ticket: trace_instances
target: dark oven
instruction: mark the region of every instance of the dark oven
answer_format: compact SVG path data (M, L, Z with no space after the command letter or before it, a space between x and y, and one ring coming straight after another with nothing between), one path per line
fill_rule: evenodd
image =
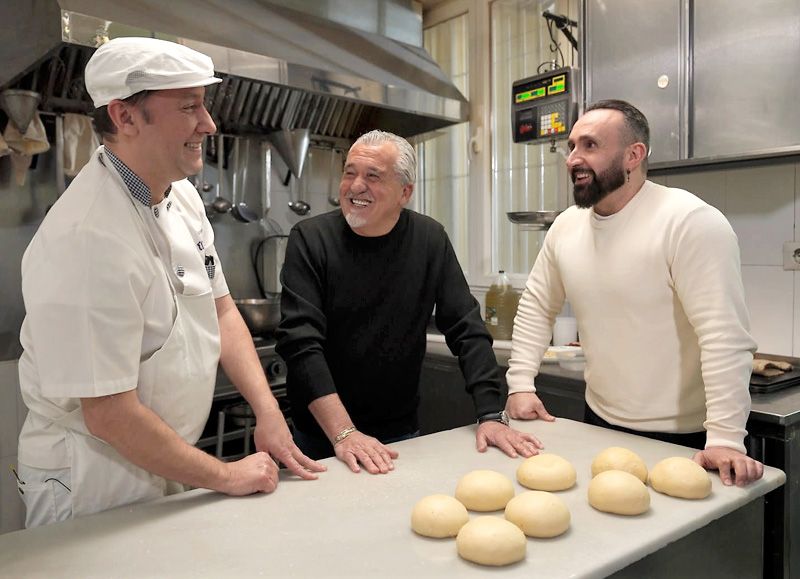
M201 437L196 446L220 459L228 461L237 460L255 451L253 436L255 421L250 407L225 375L220 366L218 370L213 400L209 418ZM291 411L286 391L286 367L284 362L275 352L275 339L253 338L257 353L274 395L287 422L291 426Z

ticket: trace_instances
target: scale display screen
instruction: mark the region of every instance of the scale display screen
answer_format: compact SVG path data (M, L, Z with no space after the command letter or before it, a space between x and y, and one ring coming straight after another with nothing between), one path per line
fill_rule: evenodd
M577 76L572 68L561 68L538 75L513 82L512 93L512 125L514 142L530 143L551 141L566 138L577 116L577 92L574 85Z
M555 77L542 79L514 88L514 100L515 104L525 103L548 96L557 95L563 93L567 90L567 78L566 74L560 74Z

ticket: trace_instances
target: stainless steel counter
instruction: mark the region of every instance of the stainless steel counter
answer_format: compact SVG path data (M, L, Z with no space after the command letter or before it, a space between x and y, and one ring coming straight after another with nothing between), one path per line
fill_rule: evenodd
M397 469L386 475L354 474L334 458L326 460L329 470L317 481L301 481L284 476L275 494L236 498L200 490L54 525L0 536L0 575L12 577L255 577L482 577L491 571L511 577L588 578L609 577L757 577L759 569L762 495L784 483L784 473L767 467L764 478L745 488L725 487L712 472L712 495L700 502L677 499L651 491L651 509L642 516L628 517L605 514L590 508L586 497L592 457L607 446L625 446L638 453L650 467L666 456L691 456L691 449L561 419L551 424L540 421L514 423L516 427L540 436L550 451L564 457L577 468L577 486L559 494L570 510L573 523L566 534L549 540L528 539L526 561L494 570L459 559L454 539L435 540L419 537L410 530L410 514L416 500L433 493L453 494L459 477L474 469L493 469L513 479L521 459L508 458L495 448L479 454L475 449L474 425L398 443ZM517 493L526 490L515 483Z

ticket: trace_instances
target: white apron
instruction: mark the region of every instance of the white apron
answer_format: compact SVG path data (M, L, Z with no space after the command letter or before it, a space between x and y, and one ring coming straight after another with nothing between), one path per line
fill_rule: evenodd
M219 329L214 300L210 286L206 293L186 296L175 291L170 275L164 266L176 306L176 317L168 338L160 349L140 365L136 392L142 404L156 413L188 443L194 445L200 437L210 411L220 351ZM122 457L112 446L90 434L83 419L82 410L78 409L53 421L66 428L66 442L70 460L72 487L73 517L83 516L118 506L159 498L183 488L179 485L141 469ZM123 194L129 197L135 217L154 254L158 256L156 245L120 177L106 158L106 169L113 175Z

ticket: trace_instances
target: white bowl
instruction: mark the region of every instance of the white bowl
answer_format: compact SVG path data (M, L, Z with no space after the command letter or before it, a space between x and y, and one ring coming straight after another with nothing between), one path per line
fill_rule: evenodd
M581 347L573 347L565 346L559 348L556 352L556 356L559 362L559 366L567 370L576 371L583 371L585 368L586 360Z

